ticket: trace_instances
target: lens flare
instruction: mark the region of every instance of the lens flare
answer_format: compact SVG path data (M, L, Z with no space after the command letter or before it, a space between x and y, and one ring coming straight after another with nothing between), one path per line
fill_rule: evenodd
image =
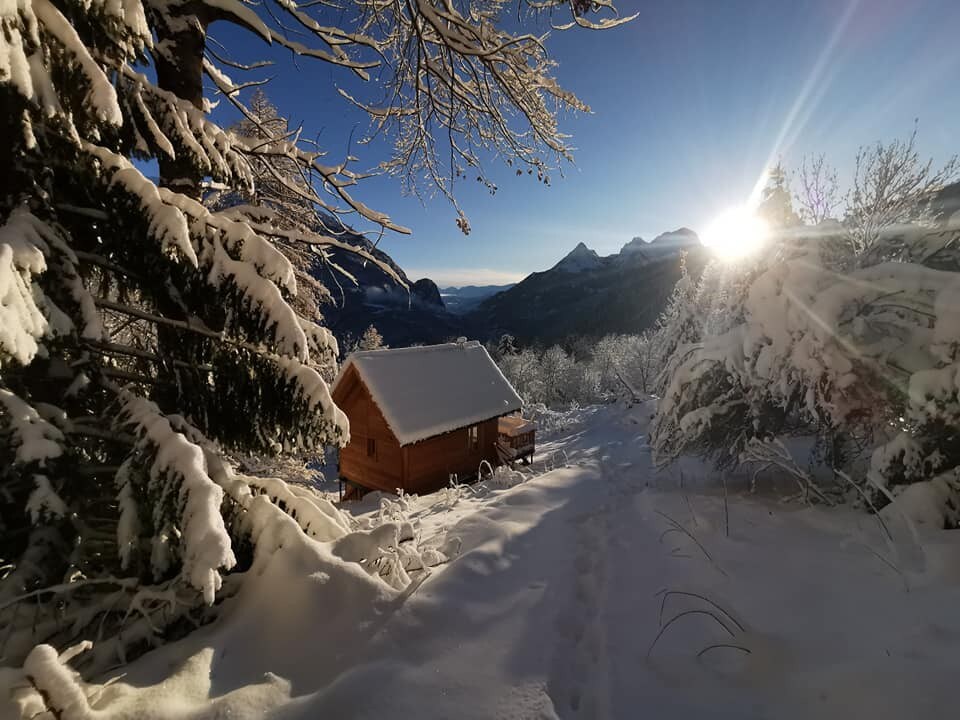
M701 237L701 242L720 258L726 261L733 262L749 256L760 250L767 243L770 233L768 224L746 207L741 206L728 209L713 221Z

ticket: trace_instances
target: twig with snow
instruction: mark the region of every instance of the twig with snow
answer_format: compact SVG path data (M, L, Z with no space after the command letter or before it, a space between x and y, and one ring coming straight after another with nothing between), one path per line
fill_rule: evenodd
M699 525L689 497L684 488L684 474L682 469L679 474L679 483L682 495L690 513L694 527L698 527Z
M775 466L785 471L795 479L800 489L799 497L805 504L810 504L810 492L823 502L831 506L835 504L823 491L809 474L799 467L784 443L776 438L762 440L752 437L738 457L741 464L752 463L759 463L765 468ZM752 482L752 489L756 485L756 473Z
M695 536L672 517L658 509L654 512L664 518L670 525L660 536L660 542L662 543L665 536L670 533L674 532L678 532L689 538L700 550L717 571L726 576L727 574L717 563L713 557Z
M894 538L875 505L861 487L856 484L848 474L840 470L834 469L834 473L839 477L847 481L858 493L863 500L869 506L892 547L894 542Z
M730 535L729 513L728 492L726 474L725 473L721 475L723 490L724 518L725 534L728 539Z
M746 629L732 614L717 603L702 594L690 591L663 589L656 594L662 596L660 611L658 620L660 627L658 632L647 651L647 658L649 659L656 645L670 627L685 617L700 616L709 617L728 634L733 641L739 635L746 634ZM697 599L715 608L716 612L712 609L690 608L679 612L664 624L663 616L667 600L672 596L687 597ZM695 657L699 658L711 650L721 648L737 649L747 654L751 654L750 649L740 644L721 642L708 645L700 650Z

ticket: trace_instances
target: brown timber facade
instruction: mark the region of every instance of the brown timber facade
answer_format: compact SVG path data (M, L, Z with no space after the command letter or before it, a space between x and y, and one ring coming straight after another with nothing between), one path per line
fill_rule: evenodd
M399 490L420 494L432 492L446 486L452 474L463 480L476 474L482 461L497 465L498 418L494 417L465 427L456 428L418 442L402 446L390 428L384 416L355 367L349 367L333 389L333 400L349 417L351 441L340 452L339 475L350 485L365 489L392 492Z

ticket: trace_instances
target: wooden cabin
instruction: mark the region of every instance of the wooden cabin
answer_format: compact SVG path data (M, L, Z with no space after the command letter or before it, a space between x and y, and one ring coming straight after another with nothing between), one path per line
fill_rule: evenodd
M357 352L349 355L333 385L332 398L350 420L350 442L340 451L339 476L346 489L345 498L358 497L370 490L425 494L446 486L454 474L462 481L476 475L483 460L494 466L519 458L510 446L513 436L502 432L501 420L520 411L522 401L479 342L462 342L430 346ZM533 426L527 422L522 449L532 454Z

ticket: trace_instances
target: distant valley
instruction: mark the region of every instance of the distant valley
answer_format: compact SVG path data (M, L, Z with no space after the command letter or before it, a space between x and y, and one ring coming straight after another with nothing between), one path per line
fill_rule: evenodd
M440 289L440 295L447 310L452 313L463 315L473 310L482 302L488 298L501 292L511 289L515 284L505 285L470 286L460 287L448 287Z

